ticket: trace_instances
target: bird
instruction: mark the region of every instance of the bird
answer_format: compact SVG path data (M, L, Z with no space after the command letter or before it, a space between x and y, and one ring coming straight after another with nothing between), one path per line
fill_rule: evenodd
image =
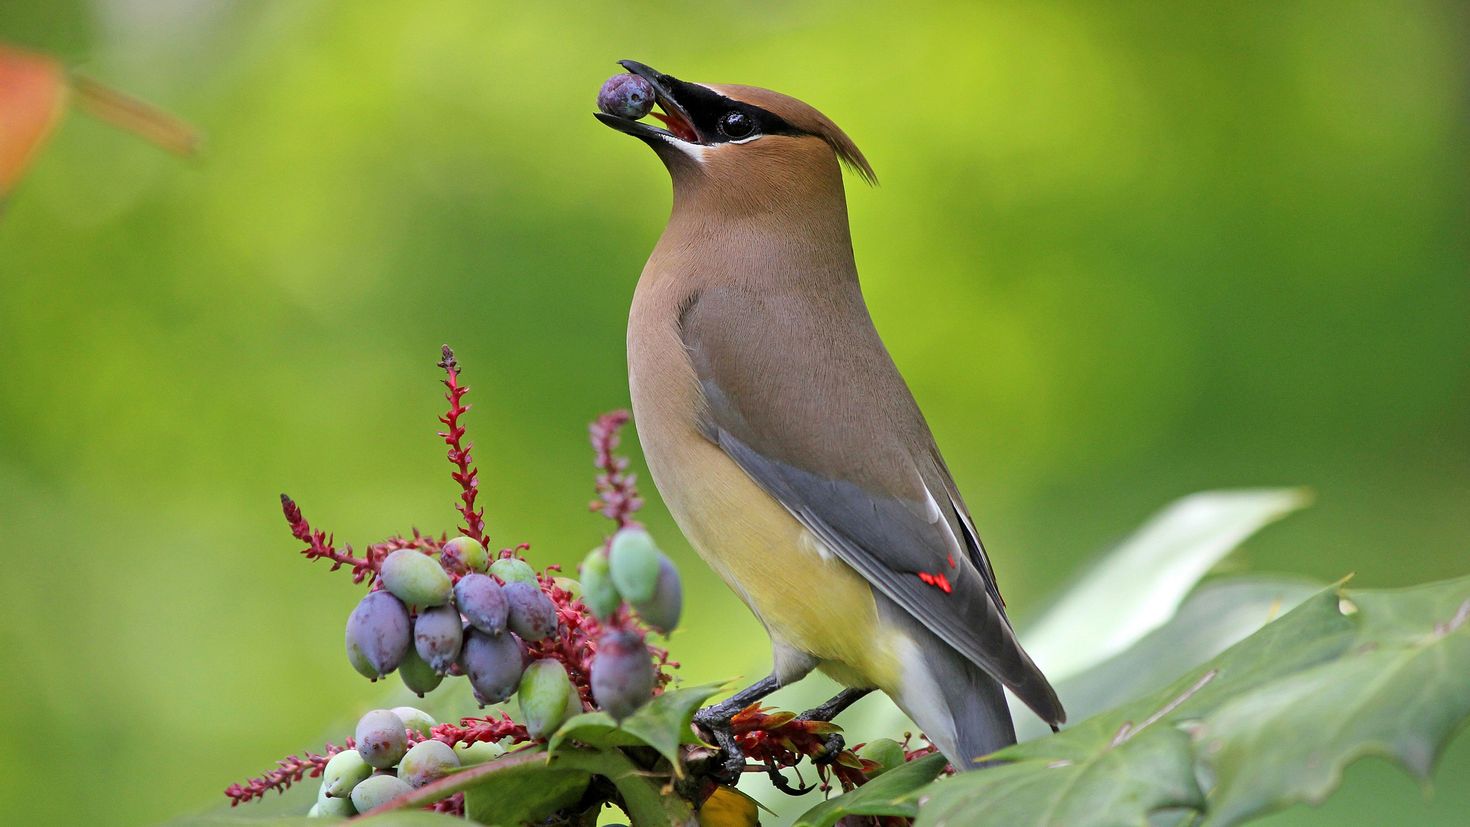
M651 85L661 125L602 110L598 120L651 146L674 183L670 218L639 277L628 317L627 360L634 423L654 485L690 544L749 608L770 636L773 666L770 675L695 717L724 749L731 773L745 761L726 730L732 714L818 669L845 689L806 717L828 720L874 688L889 696L957 770L987 766L986 756L1017 741L1003 686L1055 730L1066 718L1055 690L1017 641L980 535L919 407L875 328L860 287L847 214L843 167L876 185L875 172L856 145L830 118L794 97L755 86L692 83L629 60L619 64Z

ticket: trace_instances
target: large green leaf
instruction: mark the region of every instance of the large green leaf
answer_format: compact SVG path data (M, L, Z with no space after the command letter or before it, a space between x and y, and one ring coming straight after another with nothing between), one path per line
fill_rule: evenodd
M580 768L551 766L544 755L540 761L521 764L482 776L464 790L466 815L472 820L496 827L519 827L540 822L553 812L576 803L590 782L590 774Z
M1172 620L1147 635L1120 654L1056 684L1056 688L1071 718L1080 721L1161 688L1243 639L1323 589L1324 585L1304 578L1255 574L1207 579L1191 592ZM1029 740L1051 732L1035 715L1018 715L1016 723L1020 740Z
M1079 759L1033 759L963 775L931 787L920 811L917 827L977 827L981 825L1007 825L1011 827L1101 827L1144 824L1151 813L1171 808L1202 809L1204 797L1195 779L1189 735L1170 727L1151 727L1115 744L1109 743Z
M1053 680L1064 679L1124 650L1149 632L1166 623L1202 576L1253 533L1307 504L1308 496L1302 488L1200 492L1172 503L1112 550L1062 592L1046 611L1023 626L1021 637L1027 649Z
M1212 825L1230 825L1298 801L1320 801L1337 786L1344 766L1365 754L1385 755L1425 778L1448 739L1470 715L1470 577L1397 592L1325 590L1165 688L1046 738L1013 746L994 755L1003 765L937 782L925 790L919 825L1084 825L1143 824L1157 813L1196 810ZM1201 797L1196 778L1208 788Z
M792 827L831 827L844 817L850 815L913 817L918 811L918 799L920 790L941 773L946 765L945 759L938 755L931 755L908 763L884 773L858 789L820 803L799 817Z
M1207 825L1230 825L1298 801L1320 802L1339 785L1344 767L1361 756L1378 755L1393 760L1422 779L1428 779L1444 746L1470 714L1470 578L1406 590L1350 594L1361 619L1357 644L1344 656L1230 701L1205 718L1200 733L1201 756L1217 780Z

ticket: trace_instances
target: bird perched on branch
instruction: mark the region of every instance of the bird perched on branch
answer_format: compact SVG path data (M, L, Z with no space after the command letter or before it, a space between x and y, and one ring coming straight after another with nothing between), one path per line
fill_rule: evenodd
M854 143L826 116L795 98L756 87L687 83L634 61L621 62L635 78L604 93L624 95L620 106L600 100L602 123L647 142L668 168L674 184L672 215L639 280L629 317L628 358L634 418L654 482L690 543L750 608L768 631L774 652L772 674L696 718L726 749L734 770L744 762L722 728L734 712L818 668L849 689L811 714L829 717L876 687L915 721L957 769L1016 741L1002 685L1055 728L1066 713L1044 675L1021 648L1008 621L994 573L971 517L914 399L876 331L860 290L850 236L840 162L872 184L875 174ZM664 129L635 119L650 108L649 91Z

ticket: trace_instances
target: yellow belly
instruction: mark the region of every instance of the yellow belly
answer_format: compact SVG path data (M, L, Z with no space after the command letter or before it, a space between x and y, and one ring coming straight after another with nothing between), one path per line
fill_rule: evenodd
M674 329L645 329L629 338L629 363L635 423L655 484L679 526L701 556L741 598L766 628L772 640L777 678L789 680L815 665L843 684L891 689L899 686L899 642L880 627L871 587L853 569L831 554L788 511L756 485L738 465L696 430L694 415L698 401L697 383Z

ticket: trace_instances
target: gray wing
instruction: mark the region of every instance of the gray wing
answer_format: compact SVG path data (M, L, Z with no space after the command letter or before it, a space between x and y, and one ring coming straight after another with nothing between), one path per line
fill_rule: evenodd
M871 325L859 298L835 296L836 310L861 316L832 319L833 305L817 308L796 297L752 293L733 287L705 291L692 300L681 315L681 332L706 401L700 422L703 433L848 565L955 650L1001 682L1046 721L1059 724L1066 716L1052 688L1018 643L1004 611L988 559L920 412Z

